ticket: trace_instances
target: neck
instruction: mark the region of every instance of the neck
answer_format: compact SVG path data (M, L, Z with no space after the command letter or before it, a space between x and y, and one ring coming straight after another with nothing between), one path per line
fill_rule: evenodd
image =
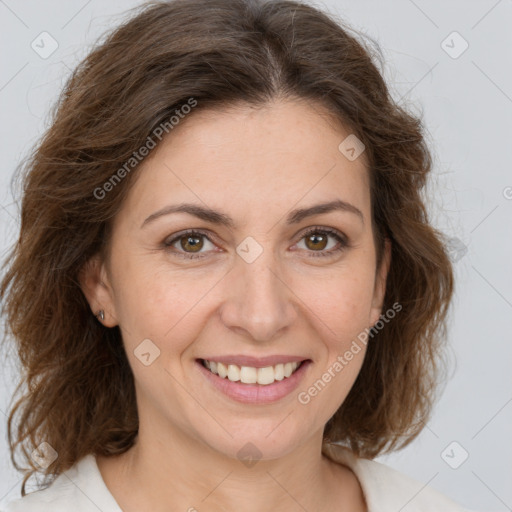
M172 435L156 436L154 426L150 429L140 425L137 442L129 451L120 456L109 458L98 458L98 465L106 484L124 512L143 510L161 511L180 510L191 512L222 510L243 510L247 512L257 512L276 509L284 512L302 510L315 511L325 510L330 505L336 504L336 510L357 510L353 504L362 498L357 480L349 469L322 456L322 431L318 432L303 444L281 458L270 460L241 460L228 457L179 430L173 431Z

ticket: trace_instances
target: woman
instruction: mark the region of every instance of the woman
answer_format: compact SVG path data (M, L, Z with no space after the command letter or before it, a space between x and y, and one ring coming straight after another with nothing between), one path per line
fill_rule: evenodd
M51 126L27 164L19 240L13 250L1 288L8 326L24 368L23 393L11 410L8 429L13 464L19 447L28 466L19 499L9 503L3 511L83 510L122 511L309 510L371 511L424 510L463 511L454 501L371 459L406 446L420 433L430 415L440 368L446 316L453 290L453 272L439 233L429 224L421 193L432 164L420 121L394 103L372 58L373 53L339 22L309 6L291 1L176 0L147 6L114 32L80 64L65 88ZM26 494L25 483L36 471L47 478L40 491Z

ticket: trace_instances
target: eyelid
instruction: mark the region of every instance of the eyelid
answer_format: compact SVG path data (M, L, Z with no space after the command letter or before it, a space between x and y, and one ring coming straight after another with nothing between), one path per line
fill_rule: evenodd
M306 251L309 253L309 257L333 257L338 254L351 247L348 237L342 232L334 228L319 226L311 226L302 231L298 237L296 244L309 235L315 233L322 233L337 239L339 247L325 251Z
M333 256L347 248L351 247L348 237L340 231L334 228L319 226L310 226L301 231L293 245L295 245L307 236L314 233L323 233L337 239L341 247L327 251L319 251L316 255L314 251L308 251L311 257L326 257ZM189 259L198 259L207 256L210 251L195 253L188 253L183 251L175 250L172 246L180 239L188 235L199 235L203 236L213 244L218 245L215 241L216 236L207 230L190 228L172 235L166 238L163 243L164 247L174 254Z
M328 234L334 236L336 236L343 240L343 241L348 243L348 239L346 235L342 232L334 228L321 226L310 226L300 233L298 240L300 240L306 236L310 234L319 232Z
M210 243L217 245L217 243L211 239L216 237L214 236L206 230L199 229L190 228L192 229L187 229L172 235L166 238L163 243L164 248L168 250L173 254L189 259L198 259L203 257L207 255L210 251L198 253L188 253L183 251L177 250L172 246L178 241L182 238L188 235L200 235L204 237L210 241Z

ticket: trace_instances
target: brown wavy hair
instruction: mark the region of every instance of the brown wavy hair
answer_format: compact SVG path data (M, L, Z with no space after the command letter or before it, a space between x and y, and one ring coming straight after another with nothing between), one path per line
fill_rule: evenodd
M433 161L420 119L393 99L383 77L383 59L378 43L357 33L336 16L295 0L177 0L145 4L97 43L92 52L74 69L53 109L49 128L19 168L22 187L20 235L6 260L0 290L6 322L4 338L18 354L22 371L8 419L8 439L13 466L24 473L21 495L30 476L42 473L48 486L54 478L89 453L109 456L127 451L134 443L138 428L134 381L118 327L105 328L94 316L79 285L78 272L94 254L108 255L111 224L137 174L136 167L100 201L93 194L143 145L149 136L192 96L197 102L195 110L227 107L242 103L260 107L278 98L304 99L322 107L365 143L370 180L373 226L379 265L385 237L391 241L392 251L383 310L398 302L403 310L370 340L363 366L346 400L325 426L324 439L348 445L358 456L369 458L403 448L418 435L429 418L439 387L448 310L453 290L453 269L439 231L430 225L423 195ZM59 455L46 470L34 465L31 452L45 440ZM15 455L18 448L29 468L19 467Z

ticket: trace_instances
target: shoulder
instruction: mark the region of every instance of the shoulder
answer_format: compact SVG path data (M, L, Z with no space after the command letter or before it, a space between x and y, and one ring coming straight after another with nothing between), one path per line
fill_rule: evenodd
M48 512L53 511L57 512L72 507L76 501L76 497L73 491L71 482L66 483L64 474L58 476L50 486L41 490L31 492L22 497L9 502L0 510L0 512Z
M106 487L99 472L94 455L90 454L80 460L72 467L57 477L47 488L29 493L23 497L8 502L0 508L0 512L70 512L97 512L101 510L105 512L122 512Z
M349 467L358 478L369 510L378 510L382 512L395 512L400 509L409 512L437 512L441 510L445 512L470 512L443 494L425 484L411 478L386 465L376 461L357 457L353 452L346 447L334 444L324 444L323 453L333 460Z

